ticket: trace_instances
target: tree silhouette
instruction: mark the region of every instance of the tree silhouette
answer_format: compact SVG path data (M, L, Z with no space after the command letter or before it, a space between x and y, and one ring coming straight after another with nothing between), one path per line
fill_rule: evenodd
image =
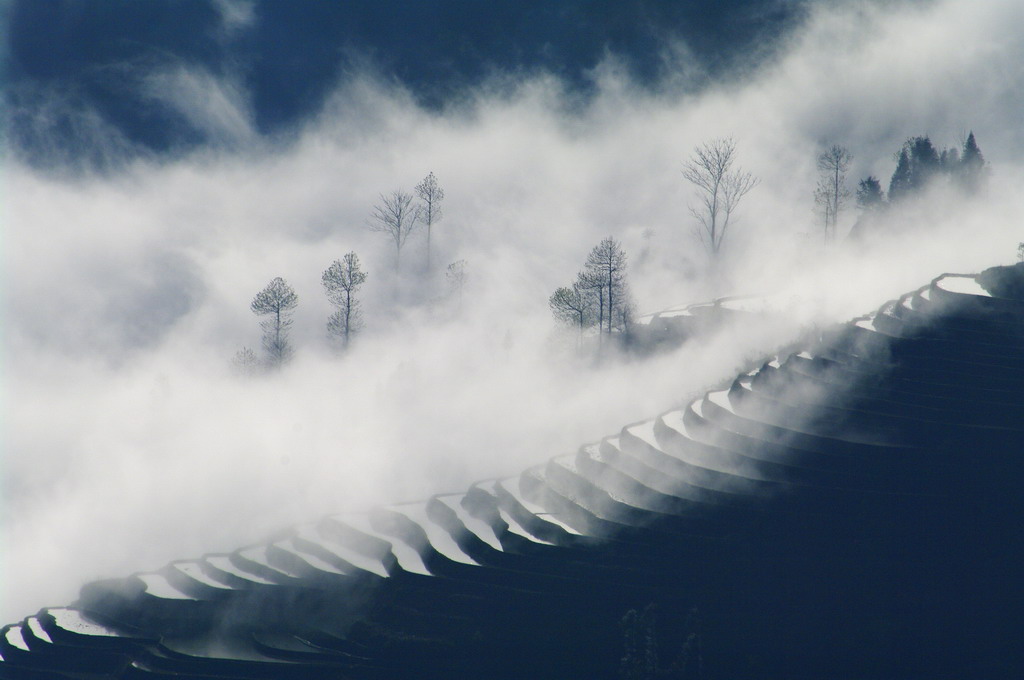
M869 175L866 179L860 181L858 187L856 197L857 207L862 210L869 211L877 210L883 206L885 198L878 179Z
M894 202L903 199L911 190L911 178L912 174L910 156L908 149L904 146L899 153L897 161L897 166L891 178L888 189L888 194L890 202Z
M853 155L844 147L833 145L818 156L817 165L820 174L818 183L815 193L815 201L821 210L824 218L824 242L828 242L830 235L834 241L836 234L836 229L840 212L851 194L845 185L846 174Z
M586 286L597 292L600 307L598 311L599 321L604 324L605 331L610 335L614 326L629 318L625 310L630 306L627 285L627 257L620 244L611 237L605 237L589 254L586 261L583 275L579 280Z
M359 300L354 296L358 289L366 280L367 274L361 270L359 259L355 252L349 252L340 260L335 260L322 275L322 282L327 298L337 309L329 318L327 326L329 335L340 338L344 348L348 347L352 335L361 328L362 323Z
M439 185L433 172L430 172L421 183L415 187L415 192L422 202L421 208L421 216L426 228L426 263L428 272L431 267L431 233L433 224L443 216L441 205L445 195L444 191Z
M415 227L420 217L420 210L418 206L412 205L413 196L398 189L388 194L380 194L379 202L373 207L369 224L371 231L383 233L390 238L396 249L396 258L395 263L396 271L400 271L400 259L401 251L408 237Z
M697 189L698 207L690 206L689 211L698 221L697 233L708 252L714 258L718 256L727 233L732 215L742 198L758 184L759 180L750 173L732 169L736 153L736 143L730 138L719 138L695 147L694 154L684 166L683 175Z
M963 151L960 157L959 172L959 178L962 186L969 192L977 191L983 182L987 170L985 161L975 139L973 131L972 130L964 144Z
M602 346L606 334L610 335L615 330L628 330L634 310L627 281L627 257L620 244L611 237L607 237L594 247L588 256L583 270L577 274L576 282L571 286L557 289L549 299L549 306L557 319L578 329L580 342L584 329L596 324L598 331L598 343Z
M258 316L268 316L261 323L263 334L262 344L267 354L267 364L271 367L278 368L288 361L294 353L288 339L288 331L292 324L291 314L297 306L298 296L282 277L276 277L261 291L255 297L250 306L252 312Z
M917 194L926 188L932 180L943 168L939 155L928 136L918 136L907 139L898 155L897 166L891 179L888 192L890 203L898 202L909 196Z
M940 160L937 152L928 136L918 136L907 141L910 151L911 171L911 188L916 191L922 191L940 170Z
M557 289L549 299L549 305L555 318L569 325L576 327L578 332L577 344L581 343L583 331L595 323L594 312L594 301L593 291L585 286L579 280L570 287L562 287Z

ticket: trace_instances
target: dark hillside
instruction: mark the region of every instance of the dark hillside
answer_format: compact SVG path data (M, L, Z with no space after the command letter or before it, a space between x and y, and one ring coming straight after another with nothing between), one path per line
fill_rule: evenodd
M1024 655L1018 639L1024 616L1020 568L1024 537L1020 486L1024 478L1024 306L1020 302L1021 267L990 269L978 277L945 275L867 316L829 330L801 350L771 358L704 397L508 479L484 480L464 491L302 525L236 552L174 562L159 571L88 584L70 607L46 609L2 630L0 678L613 678L617 677L1018 678L1024 674Z

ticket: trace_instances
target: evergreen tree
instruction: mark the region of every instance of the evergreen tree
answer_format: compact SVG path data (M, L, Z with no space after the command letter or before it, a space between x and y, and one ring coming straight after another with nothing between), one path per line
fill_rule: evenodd
M973 131L971 131L964 145L959 164L959 177L961 185L969 192L977 191L983 182L986 172L986 163L976 142Z
M857 207L865 211L873 211L881 208L884 204L885 197L880 186L879 180L873 176L869 176L859 182L858 188L856 196Z
M918 136L907 141L910 148L911 175L910 188L916 192L923 190L940 169L940 161L939 156L928 136Z
M939 159L940 168L944 174L951 175L955 175L959 173L960 167L960 156L959 151L955 148L950 148L942 150Z
M911 186L911 182L912 172L911 168L910 155L905 145L900 151L897 162L897 166L890 181L888 191L889 201L894 202L901 200L909 193Z
M900 151L897 162L897 167L891 180L888 193L890 202L894 203L924 190L943 167L940 157L928 136L918 136L907 139Z
M298 298L294 291L282 277L276 277L261 291L254 298L250 306L252 312L258 316L269 317L261 322L263 333L262 344L267 353L267 365L274 368L279 368L291 358L293 350L288 340L288 331L292 324L291 315L297 305Z

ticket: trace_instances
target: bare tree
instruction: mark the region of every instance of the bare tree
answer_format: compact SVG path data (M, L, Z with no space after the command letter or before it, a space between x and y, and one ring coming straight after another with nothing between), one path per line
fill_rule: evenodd
M443 214L440 205L444 198L445 192L439 185L433 172L430 172L424 180L415 187L415 192L422 202L421 209L421 216L426 228L426 255L427 271L431 269L431 232L433 224L439 220Z
M599 343L603 342L603 329L605 324L606 312L607 285L601 274L585 269L577 273L577 279L574 285L587 293L587 297L593 309L591 315L598 328Z
M388 194L381 194L379 203L373 207L369 227L373 231L383 233L390 237L396 248L396 271L400 270L400 258L401 250L410 234L415 227L420 217L420 208L412 204L412 195L401 190L396 190Z
M626 282L627 257L620 244L611 237L606 237L589 254L580 281L597 292L599 305L599 323L606 324L604 331L611 335L614 326L628 316L623 312L629 305Z
M466 270L466 262L463 258L449 264L446 270L445 275L449 289L449 295L455 298L459 310L461 310L463 301L464 289L467 275Z
M694 153L682 170L683 176L696 187L698 196L698 207L689 206L690 213L698 220L697 234L712 257L717 257L725 239L732 215L742 198L760 182L751 173L732 168L735 161L736 143L730 138L719 138L695 147Z
M830 237L835 240L839 214L851 195L845 184L847 171L853 156L844 146L832 145L818 156L817 165L820 175L814 194L815 202L821 211L824 221L824 243L828 242Z
M250 306L252 312L258 316L268 316L261 323L263 334L262 344L268 355L267 364L271 367L280 367L291 358L293 351L287 337L288 331L292 324L291 314L297 305L298 298L294 291L282 277L276 277L261 291L254 298Z
M578 273L576 281L571 287L563 287L556 290L549 299L549 306L557 320L578 327L580 343L584 329L597 325L599 348L603 346L605 334L610 335L616 330L628 331L633 316L633 306L626 278L627 258L619 243L611 237L607 237L594 247L588 256L583 270Z
M593 290L584 286L579 280L570 287L562 287L557 289L549 299L549 305L555 318L578 329L577 345L582 342L583 332L586 328L594 324L594 297Z
M359 302L355 295L356 291L366 280L367 274L361 270L359 259L355 252L349 252L340 260L335 260L322 275L322 282L327 298L337 309L329 318L327 326L330 335L341 339L344 348L348 347L351 336L362 327L362 322Z

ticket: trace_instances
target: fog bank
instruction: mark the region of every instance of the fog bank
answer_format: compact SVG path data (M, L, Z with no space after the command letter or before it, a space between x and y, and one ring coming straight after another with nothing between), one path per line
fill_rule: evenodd
M758 360L811 324L847 319L947 271L969 272L1013 260L1022 232L1024 70L1024 8L1017 1L961 2L833 3L816 7L782 52L697 93L683 77L649 89L633 83L612 54L593 74L598 94L582 104L549 75L503 76L436 111L421 110L407 93L368 70L343 78L326 104L292 134L267 141L252 134L252 114L231 76L188 71L139 75L161 94L160 101L226 144L184 155L135 160L116 173L47 174L12 162L5 171L3 565L0 618L13 621L43 606L70 602L84 581L158 567L170 559L236 548L282 526L349 508L460 489L478 478L510 474L666 409ZM771 294L785 314L778 321L726 331L649 360L592 362L578 357L556 330L546 303L555 287L570 284L590 249L611 234L630 254L632 289L642 312L733 293ZM816 155L829 143L843 144L855 154L848 185L872 173L886 185L904 139L928 133L938 146L955 146L972 128L992 169L988 190L968 202L942 190L878 227L868 240L822 248L813 203ZM696 144L723 135L737 140L740 164L762 179L738 209L719 271L711 274L686 207L693 198L679 171ZM446 191L445 216L434 230L434 272L423 272L423 234L412 236L403 252L405 278L394 275L392 247L365 225L379 193L411 188L432 170ZM258 321L248 309L253 296L274 276L286 277L300 297L292 335L297 358L280 373L243 380L231 370L230 358L239 347L259 347ZM331 310L319 284L323 269L353 249L370 275L362 293L366 329L341 357L328 346L324 326ZM461 309L445 297L444 264L464 258L468 274ZM844 234L857 216L851 204L838 225Z

